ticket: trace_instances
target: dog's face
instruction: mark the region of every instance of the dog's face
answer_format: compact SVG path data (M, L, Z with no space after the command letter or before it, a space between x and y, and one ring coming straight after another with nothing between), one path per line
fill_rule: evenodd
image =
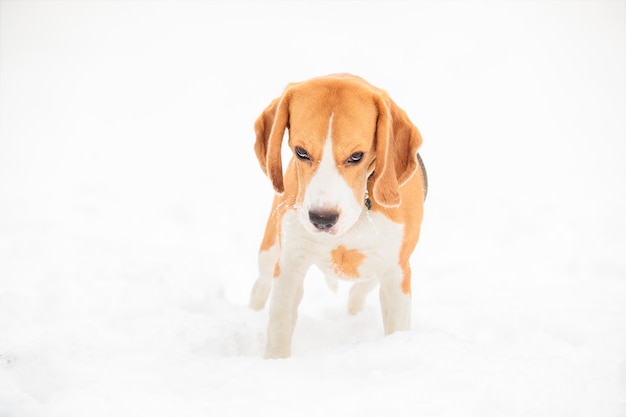
M357 77L345 75L335 75L290 85L282 96L274 100L254 123L257 136L255 148L261 167L271 180L276 191L280 194L287 192L293 195L294 206L304 227L311 232L338 235L346 232L357 220L364 209L368 177L374 172L372 195L375 203L384 207L397 207L400 203L398 187L412 176L417 166L417 150L421 143L421 137L404 113L390 100L385 92L374 87ZM281 147L284 130L289 128L289 146L294 154L289 167L296 173L283 180Z
M313 233L323 232L339 236L346 231L356 222L365 206L366 182L371 171L375 152L374 141L376 130L377 111L370 94L363 95L356 91L340 91L323 88L294 92L290 104L290 126L289 145L294 155L293 163L297 174L297 187L296 204L298 217L306 229ZM324 107L318 104L325 103Z

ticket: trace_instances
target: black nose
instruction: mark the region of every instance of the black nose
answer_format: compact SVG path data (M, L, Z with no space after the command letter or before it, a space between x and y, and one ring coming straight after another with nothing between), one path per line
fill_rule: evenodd
M333 211L309 211L309 220L317 229L322 230L326 230L332 228L337 222L339 216L337 212Z

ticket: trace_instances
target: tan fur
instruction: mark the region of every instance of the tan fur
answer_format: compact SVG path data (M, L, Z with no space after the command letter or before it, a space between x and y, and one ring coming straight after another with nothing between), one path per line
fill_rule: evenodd
M353 183L357 199L362 199L360 182L365 178L364 168L373 169L375 174L367 183L368 192L373 198L373 211L381 212L394 221L407 225L399 260L404 271L403 292L410 293L410 277L409 258L417 243L423 214L424 188L424 178L418 167L417 153L422 141L419 131L411 122L405 112L397 106L384 90L374 87L361 78L347 74L338 74L289 85L282 96L273 100L257 120L255 124L256 140L255 151L263 172L269 177L277 194L260 250L267 249L275 243L279 234L279 220L284 212L300 202L313 170L305 170L291 162L284 176L282 171L281 148L285 129L290 129L289 145L292 150L303 142L315 138L318 142L316 147L306 146L307 150L315 157L321 154L329 117L334 107L340 105L349 115L343 119L337 120L334 135L339 143L339 154L348 156L356 149L366 149L366 161L361 164L362 170L350 170L352 175L347 176L349 182Z
M284 214L301 207L308 186L320 163L327 138L332 129L332 155L337 171L354 194L355 201L362 201L364 211L366 195L371 196L371 212L381 214L393 223L402 225L402 237L396 259L387 259L399 267L396 291L408 296L411 292L411 273L409 259L419 239L425 195L426 179L417 155L422 139L418 130L385 91L371 85L361 78L348 74L336 74L289 85L281 96L273 100L255 122L256 143L255 152L262 170L269 178L276 193L260 249L261 253L275 253L273 277L283 279L281 275L292 276L293 260L289 264L289 271L283 271L279 254L283 252L281 237ZM378 249L370 247L365 252L339 244L328 255L331 270L340 277L356 280L364 275L362 269L367 256L376 255ZM271 317L266 357L288 357L290 336L279 323L295 324L293 313L283 313L282 308L290 304L286 301ZM407 328L408 321L399 320L394 305L382 305L386 332ZM289 131L288 144L295 156L295 148L305 149L309 157L305 159L293 157L283 174L281 147L285 130ZM269 292L268 281L259 278L253 290L251 306L256 309L262 308ZM362 308L364 296L372 286L366 283L357 285L351 295L349 310L354 313ZM359 164L350 164L349 158L356 152L364 153ZM295 291L295 309L301 296ZM342 207L337 207L339 217ZM376 244L387 245L381 241Z
M306 148L315 155L316 150L321 154L329 117L335 106L341 106L345 116L342 120L338 120L335 135L341 145L340 152L347 157L359 145L366 148L368 158L366 166L375 160L375 173L372 196L383 207L397 207L401 202L399 187L415 174L418 166L417 152L422 142L421 136L404 111L393 102L385 91L375 87L358 77L347 74L338 74L289 85L282 96L272 101L255 123L256 140L255 151L263 172L269 177L276 192L280 195L285 191L282 166L281 151L284 130L290 128L289 145L293 149L302 141L310 142L313 137L319 142L316 149ZM306 180L300 186L306 186ZM375 148L375 155L370 151Z
M359 278L360 276L359 268L365 258L364 254L354 249L347 249L345 246L341 245L331 251L331 260L333 265L333 269L336 275L345 278Z

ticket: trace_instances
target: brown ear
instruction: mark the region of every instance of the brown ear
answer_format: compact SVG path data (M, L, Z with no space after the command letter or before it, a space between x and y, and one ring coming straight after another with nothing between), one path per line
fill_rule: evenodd
M269 177L276 192L280 194L284 193L281 149L284 132L288 125L289 114L288 110L289 104L289 95L287 92L282 96L274 99L256 120L254 127L256 135L255 150L260 165L264 173Z
M398 189L415 174L418 166L417 152L423 141L418 130L411 122L405 112L401 109L385 94L381 93L375 99L378 110L378 116L376 132L376 152L375 173L373 189L373 198L381 205L385 207L398 207L401 203L401 197Z

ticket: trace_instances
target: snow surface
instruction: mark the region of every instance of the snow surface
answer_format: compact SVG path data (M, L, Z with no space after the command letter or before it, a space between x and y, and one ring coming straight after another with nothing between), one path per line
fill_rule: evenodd
M462 2L105 2L1 1L0 6L0 416L482 416L626 416L626 3L622 1ZM315 270L308 276L290 360L261 360L268 312L247 309L248 296L256 276L256 255L273 194L253 155L253 121L288 82L335 72L352 72L387 90L422 131L430 184L422 237L413 259L413 330L383 337L377 295L371 295L362 315L347 316L347 284L332 294Z

